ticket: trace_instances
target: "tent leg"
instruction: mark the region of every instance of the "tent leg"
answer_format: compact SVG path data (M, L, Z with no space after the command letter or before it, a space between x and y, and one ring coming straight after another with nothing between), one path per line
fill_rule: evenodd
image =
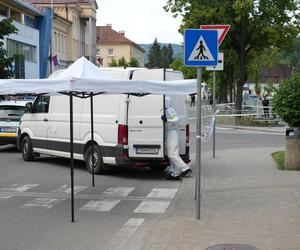
M70 92L70 166L71 184L71 221L74 222L74 163L73 154L74 156L73 147L73 94L74 93Z
M91 93L90 99L91 97L90 101L90 105L91 105L90 109L91 113L91 132L92 148L92 185L94 188L95 184L94 168L95 166L95 160L93 156L94 156L94 129L93 112L93 94L91 91L90 95Z

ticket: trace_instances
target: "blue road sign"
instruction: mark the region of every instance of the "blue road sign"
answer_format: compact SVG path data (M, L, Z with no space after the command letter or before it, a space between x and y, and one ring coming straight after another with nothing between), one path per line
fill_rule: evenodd
M215 30L188 29L187 29L186 28L184 36L184 60L185 66L195 67L199 67L214 66L218 64L218 32Z

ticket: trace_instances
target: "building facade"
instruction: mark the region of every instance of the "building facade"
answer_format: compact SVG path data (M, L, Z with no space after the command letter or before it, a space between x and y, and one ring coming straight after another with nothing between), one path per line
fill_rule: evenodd
M37 25L39 21L44 16L42 12L30 5L20 0L0 0L0 20L7 18L12 18L14 26L18 29L18 32L5 37L4 41L4 45L10 57L17 55L23 55L25 60L24 61L24 74L20 77L25 78L40 78L40 33Z
M144 49L132 41L125 37L125 32L123 31L118 32L112 29L112 25L107 25L105 26L97 26L97 56L100 66L107 67L111 64L113 60L117 61L123 57L127 63L131 61L134 57L138 61L139 67L144 67L144 53L145 53Z
M52 55L52 64L49 70L51 72L61 68L65 68L71 64L77 59L83 56L87 57L90 61L96 63L96 12L98 7L95 0L25 0L39 8L51 7L54 13L53 17L50 52L48 53Z

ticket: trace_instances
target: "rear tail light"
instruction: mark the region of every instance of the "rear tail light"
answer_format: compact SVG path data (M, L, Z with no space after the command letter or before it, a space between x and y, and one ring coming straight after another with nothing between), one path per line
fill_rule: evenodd
M190 131L189 124L187 124L186 127L186 143L189 143L190 137Z
M123 125L119 124L118 127L118 144L125 145L129 144L128 143L128 127L125 125Z

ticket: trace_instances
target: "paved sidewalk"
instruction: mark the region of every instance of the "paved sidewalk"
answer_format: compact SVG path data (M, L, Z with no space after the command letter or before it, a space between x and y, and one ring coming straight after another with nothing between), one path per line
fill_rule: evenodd
M158 250L162 249L173 250L185 250L195 249L204 250L211 246L219 244L245 244L254 246L262 250L300 250L300 172L290 171L281 171L277 169L270 155L272 152L282 150L278 148L260 148L248 150L248 149L236 149L218 150L217 159L212 159L207 154L203 154L202 163L202 195L201 220L196 220L194 193L195 171L193 171L193 176L183 180L167 214L144 235L142 250Z

